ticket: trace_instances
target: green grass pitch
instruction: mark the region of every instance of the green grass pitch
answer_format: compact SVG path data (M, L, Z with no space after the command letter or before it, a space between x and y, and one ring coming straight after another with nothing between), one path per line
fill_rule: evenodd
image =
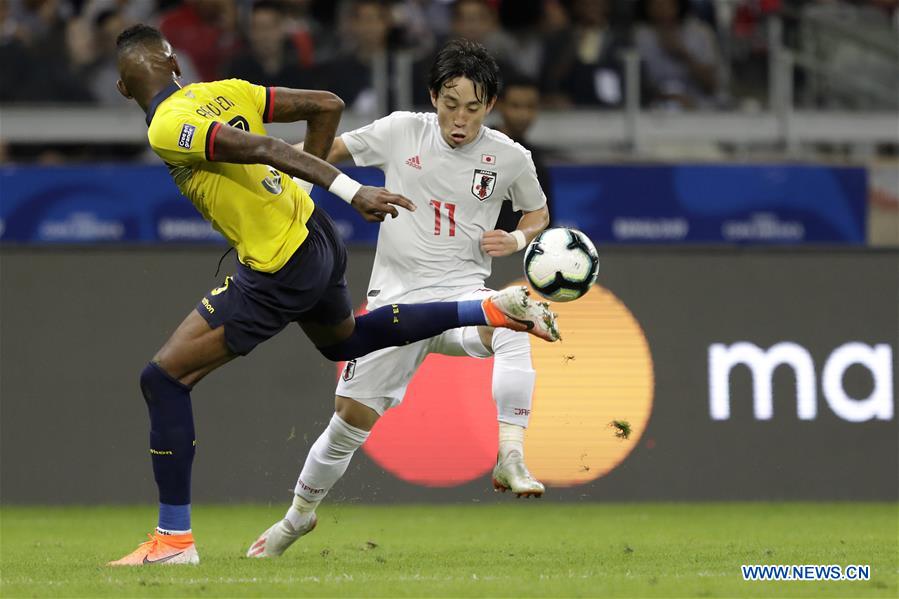
M3 507L0 515L0 596L7 597L152 597L405 596L670 597L899 596L897 585L897 503L788 504L561 504L532 500L491 505L403 506L324 505L320 510L319 527L277 560L249 560L242 556L257 534L282 515L283 506L194 506L194 527L201 559L200 566L164 566L113 569L102 565L132 550L156 521L152 507ZM871 564L870 582L743 582L740 564Z

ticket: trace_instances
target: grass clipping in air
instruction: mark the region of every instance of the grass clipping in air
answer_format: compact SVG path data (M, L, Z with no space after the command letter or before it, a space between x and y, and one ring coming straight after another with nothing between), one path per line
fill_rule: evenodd
M609 423L610 428L614 429L616 437L620 439L625 440L630 437L632 430L630 423L625 420L614 420Z

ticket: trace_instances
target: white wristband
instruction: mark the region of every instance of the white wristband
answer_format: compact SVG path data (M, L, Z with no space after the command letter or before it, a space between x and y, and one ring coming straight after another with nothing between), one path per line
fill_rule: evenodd
M344 200L346 203L351 203L354 197L358 192L362 185L341 172L335 179L329 187L328 191Z
M515 238L516 242L516 251L519 251L523 249L527 243L525 235L521 230L516 229L510 234Z

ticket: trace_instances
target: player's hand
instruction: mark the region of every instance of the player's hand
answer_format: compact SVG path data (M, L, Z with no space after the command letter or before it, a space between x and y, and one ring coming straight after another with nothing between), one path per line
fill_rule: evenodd
M493 257L498 257L507 256L513 254L517 251L517 240L509 233L502 230L494 230L490 231L486 231L482 236L480 245L482 250L487 254Z
M367 222L382 222L388 214L395 218L399 215L396 205L413 212L417 208L410 200L398 194L394 194L383 188L367 186L362 186L353 198L351 205L359 212Z

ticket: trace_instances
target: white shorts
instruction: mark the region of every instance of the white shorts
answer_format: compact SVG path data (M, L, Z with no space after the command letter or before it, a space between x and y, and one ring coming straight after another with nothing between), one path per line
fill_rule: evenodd
M494 354L482 344L477 326L468 326L449 330L437 336L403 346L385 348L348 362L338 381L336 395L350 398L371 408L380 415L401 403L409 383L418 368L428 354L434 353L452 356L465 356L485 358ZM492 290L477 288L440 301L453 301L481 299L492 294Z

